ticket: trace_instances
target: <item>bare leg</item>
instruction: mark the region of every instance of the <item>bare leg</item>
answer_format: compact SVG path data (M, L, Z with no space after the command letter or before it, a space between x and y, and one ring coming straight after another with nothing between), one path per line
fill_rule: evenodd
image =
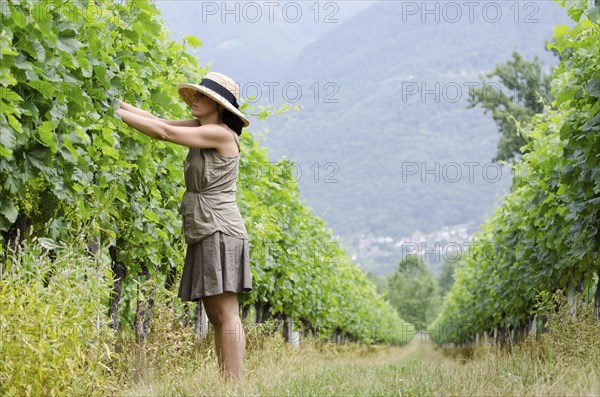
M222 374L224 371L223 357L221 347L220 326L213 323L214 331L214 335L215 351L217 356L218 364L219 369Z
M223 372L223 360L221 348L221 343L220 332L218 328L219 327L216 321L215 315L211 309L206 301L208 297L203 297L202 301L204 309L209 321L213 325L214 335L215 355L216 355L220 372Z
M223 368L225 377L229 379L241 379L243 370L243 361L245 350L245 337L239 313L239 305L236 293L228 292L218 295L204 297L205 306L215 329L215 345L218 353L220 350L222 357L219 367Z

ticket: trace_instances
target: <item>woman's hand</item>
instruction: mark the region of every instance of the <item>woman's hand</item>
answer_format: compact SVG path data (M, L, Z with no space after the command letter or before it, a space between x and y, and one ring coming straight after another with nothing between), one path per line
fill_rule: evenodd
M120 107L121 108L117 108L114 113L115 113L115 116L122 121L123 121L122 117L124 112L126 112L127 111L122 108Z
M132 109L137 109L136 107L132 106L126 102L121 99L119 99L119 108L127 110L131 112L134 110Z
M119 98L119 103L120 109L122 109L132 113L138 114L141 116L147 117L153 119L158 118L151 113L141 109L135 107L120 99Z
M160 121L156 118L151 118L129 111L124 108L118 108L115 112L118 118L125 123L137 130L153 138L163 141L167 133L166 129L168 126Z

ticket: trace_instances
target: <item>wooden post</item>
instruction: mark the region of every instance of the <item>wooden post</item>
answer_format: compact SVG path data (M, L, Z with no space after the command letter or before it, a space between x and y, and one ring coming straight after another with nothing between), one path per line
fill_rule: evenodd
M301 318L302 328L303 328L302 331L304 337L307 338L309 335L310 334L311 324L309 320L305 318Z
M126 275L126 269L125 265L117 260L117 248L111 245L109 248L109 253L111 257L112 263L111 269L113 274L114 282L110 300L109 314L111 319L110 322L110 326L116 335L120 328L120 303L122 288L122 282Z
M15 222L10 226L9 230L1 232L4 241L5 247L5 252L8 247L15 249L17 245L22 246L24 241L25 237L26 230L30 228L31 223L30 219L23 215L19 214Z
M293 317L291 316L286 318L286 341L292 345L292 346L297 347L299 346L300 338L300 334L299 332L294 330L293 325Z
M571 275L569 279L567 290L567 300L570 314L572 315L573 319L576 319L575 288L575 284L573 276Z
M284 327L281 326L284 324L284 319L282 314L280 313L276 313L274 316L275 322L275 326L273 332L276 333L280 333L282 328L286 328Z
M260 316L261 308L258 302L254 304L255 310L255 319L254 323L256 324L260 323Z
M596 315L599 320L600 318L600 272L598 275L598 280L595 293L595 305Z
M202 302L200 299L196 304L196 308L194 318L194 329L199 339L204 339L208 334L208 318Z
M201 339L202 336L201 331L203 308L201 301L197 301L195 306L194 317L194 331L197 336L198 339Z
M176 267L170 267L167 273L164 286L165 290L170 291L171 291L172 288L174 283L177 269ZM167 308L171 306L171 301L167 300L166 304Z
M206 336L208 334L208 330L209 322L206 312L206 311L202 304L203 309L202 314L202 327L201 329L202 335Z
M183 320L183 325L184 327L188 327L190 323L190 307L189 302L185 301L183 303L183 316L182 314Z
M242 321L246 319L248 315L250 309L250 305L247 305L243 307L241 311L241 319Z
M537 315L534 315L532 320L531 325L530 332L533 333L534 336L537 337Z
M134 322L136 338L138 342L143 342L149 335L151 331L150 326L154 306L155 284L153 283L149 286L145 286L142 284L141 292L144 297L144 300L137 299L137 308ZM150 273L145 263L142 263L140 276L143 284L150 279Z

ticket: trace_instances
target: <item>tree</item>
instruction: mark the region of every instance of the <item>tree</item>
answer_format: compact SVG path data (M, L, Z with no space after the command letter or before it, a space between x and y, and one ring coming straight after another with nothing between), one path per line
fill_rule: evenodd
M440 299L437 290L437 285L425 263L418 257L414 255L409 255L399 263L397 271L388 278L388 288L386 296L392 305L396 308L403 319L414 324L417 329L423 329L435 318Z
M386 290L387 286L387 279L385 276L376 274L370 271L367 271L366 274L367 278L373 282L373 283L376 287L376 291L381 294L382 293Z
M525 153L520 150L530 140L519 133L519 124L529 123L533 116L544 111L545 104L553 101L550 91L551 73L544 73L542 69L542 62L535 56L532 62L525 60L516 50L506 63L497 65L493 71L480 78L482 85L473 89L469 98L469 109L479 105L484 109L484 115L491 111L492 117L498 126L501 135L498 145L497 155L491 161L509 161Z
M440 274L438 280L439 293L442 298L446 295L452 286L454 282L454 278L455 270L457 266L457 262L445 261L442 265Z

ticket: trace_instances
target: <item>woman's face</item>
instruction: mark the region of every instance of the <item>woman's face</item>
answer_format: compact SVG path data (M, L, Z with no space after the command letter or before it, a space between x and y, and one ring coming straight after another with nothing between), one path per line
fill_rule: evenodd
M196 92L192 105L192 115L199 117L205 117L213 113L218 113L218 103L202 93Z

